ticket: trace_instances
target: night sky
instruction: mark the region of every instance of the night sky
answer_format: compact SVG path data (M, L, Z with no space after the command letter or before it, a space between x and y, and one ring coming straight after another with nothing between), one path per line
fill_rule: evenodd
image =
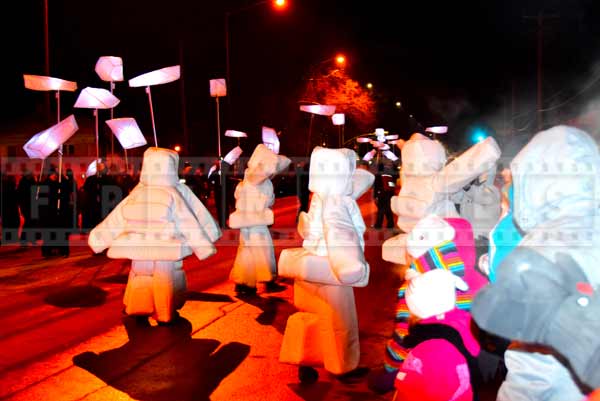
M449 124L451 129L449 142L458 146L467 139L469 127L480 124L498 130L514 121L515 128L525 131L536 128L535 111L537 22L523 17L539 14L560 15L558 19L547 19L544 30L544 108L569 99L600 74L600 3L594 0L548 1L364 1L290 0L287 9L275 11L269 3L230 15L231 60L230 97L222 99L223 127L245 131L251 136L246 145L248 152L260 139L260 126L267 125L282 131L282 152L295 156L307 130L307 116L298 111L298 102L309 68L341 51L348 59L348 71L359 83L373 82L379 126L406 138L417 128L407 115L412 114L422 125ZM127 79L151 70L181 63L183 80L153 88L159 142L163 147L182 143L184 120L190 137L188 154L209 156L216 153L215 106L208 92L208 79L225 77L224 10L237 10L256 1L110 0L106 1L50 0L50 75L78 82L80 89L86 86L107 87L92 70L99 55L122 56ZM5 75L6 79L0 127L45 118L43 96L23 89L22 73L43 74L43 0L32 0L11 5L4 18L10 20L2 29ZM119 83L115 93L123 101L115 111L117 116L135 116L147 137L151 136L150 118L143 88L128 88L126 83ZM600 93L600 85L590 85L581 95L546 116L549 123L577 115ZM62 107L67 113L78 94L64 94ZM78 119L91 118L89 110L75 110ZM223 146L230 149L235 143L227 138ZM395 101L402 101L403 109L395 108Z

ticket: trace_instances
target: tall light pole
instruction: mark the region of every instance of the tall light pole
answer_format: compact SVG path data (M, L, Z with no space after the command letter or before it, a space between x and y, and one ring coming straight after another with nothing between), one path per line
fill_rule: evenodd
M272 3L274 8L279 9L285 8L287 4L287 0L262 0L234 10L227 10L225 13L224 25L225 35L226 66L226 81L229 87L228 101L229 105L230 113L232 116L231 97L232 87L230 61L230 31L229 27L230 23L229 20L232 15L238 14L265 4Z
M48 0L44 0L44 72L46 76L50 76L50 60L49 37L49 15ZM48 93L45 98L46 108L48 119L50 119L50 113L51 115L50 106L50 94Z

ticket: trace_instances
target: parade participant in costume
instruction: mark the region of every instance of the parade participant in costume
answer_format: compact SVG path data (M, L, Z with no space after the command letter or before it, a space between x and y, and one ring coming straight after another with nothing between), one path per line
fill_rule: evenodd
M596 143L587 133L573 127L557 126L537 134L517 155L511 162L514 192L514 220L524 235L518 246L505 261L521 248L527 248L556 264L557 253L565 253L572 257L584 273L591 286L597 288L600 284L600 220L598 214L600 203L600 154ZM498 401L517 400L556 401L580 400L584 397L568 370L555 356L525 348L512 347L504 353L508 374L498 393ZM498 268L497 275L502 274L505 262ZM482 323L483 329L488 326Z
M394 218L390 203L391 199L395 192L396 185L395 184L396 178L394 174L393 167L381 161L377 165L377 171L374 186L374 197L376 202L377 210L376 221L374 227L378 229L382 228L384 217L387 221L387 228L394 228Z
M600 386L600 338L597 334L600 330L600 292L592 287L582 269L572 257L564 252L555 254L556 262L552 262L530 247L519 247L505 259L499 270L496 282L480 291L473 303L473 317L483 327L497 334L520 342L521 351L528 349L542 355L556 357L560 360L566 360L573 376L578 378L584 393ZM570 398L567 393L559 394L550 392L538 399L572 399L581 400L584 398ZM537 372L548 380L552 379L556 372L553 368ZM565 382L559 381L553 387L557 388ZM521 385L525 384L522 377Z
M280 361L300 365L299 377L302 382L313 381L318 378L317 372L311 367L323 365L329 373L340 375L354 371L358 366L360 355L358 326L353 287L366 287L369 277L369 266L364 257L364 239L365 225L356 201L373 184L374 176L366 170L355 168L356 153L348 149L331 149L316 147L312 153L309 174L309 187L312 197L308 213L300 213L298 231L304 240L302 248L282 250L278 265L280 276L294 278L294 304L300 310L288 319L280 354Z
M235 292L250 294L256 293L257 282L265 282L268 290L275 286L276 266L273 244L268 226L272 225L274 221L274 216L271 208L274 202L273 185L270 178L287 168L291 161L286 157L277 155L263 144L259 144L256 148L248 162L248 167L245 171L243 181L235 188L236 210L229 216L229 226L240 230L240 242L230 277L235 284Z
M456 288L467 291L468 285L457 276L444 269L435 269L422 274L409 268L406 277L408 284L405 295L408 308L411 314L417 321L410 326L409 333L403 340L404 345L411 350L399 370L395 380L396 392L396 399L410 401L446 401L451 400L472 401L479 383L477 357L480 351L480 347L471 330L471 317L469 313L456 307Z
M382 254L383 260L402 264L406 264L406 237L418 221L429 214L436 214L442 217L460 217L452 201L453 196L481 174L493 167L500 156L500 150L494 139L490 136L481 142L474 145L447 165L445 149L440 142L432 140L416 132L402 147L402 164L401 177L402 185L399 195L392 197L391 204L392 210L398 217L396 225L405 232L387 240L383 245Z
M469 287L458 293L457 302L457 308L468 311L475 293L488 282L486 278L475 269L475 245L471 225L467 220L459 218L449 218L443 219L435 215L430 215L417 223L407 238L407 250L412 260L410 270L423 273L431 270L440 269L447 270L458 276L462 277ZM372 371L369 385L375 392L386 392L392 390L395 376L406 357L409 351L403 341L408 332L410 312L404 296L408 283L405 276L405 281L398 291L398 300L395 319L394 332L387 344L383 369Z
M178 153L167 149L152 147L145 151L139 184L130 193L90 234L88 242L93 251L97 253L108 248L108 257L132 259L132 265L124 298L125 312L130 315L152 316L159 322L169 322L176 314L176 310L183 306L186 287L185 273L182 269L182 260L193 253L201 260L217 252L213 244L221 235L221 231L204 206L186 185L179 182L177 173Z

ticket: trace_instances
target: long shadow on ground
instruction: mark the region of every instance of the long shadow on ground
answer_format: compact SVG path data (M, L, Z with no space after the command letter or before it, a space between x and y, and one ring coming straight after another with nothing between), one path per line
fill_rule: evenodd
M283 334L287 323L288 317L292 314L297 311L295 307L284 299L272 296L266 297L262 297L255 295L240 295L236 297L253 306L260 308L262 312L256 319L257 322L262 325L272 325L279 333Z
M123 321L130 341L119 348L99 353L85 352L73 358L74 364L88 371L113 387L126 393L134 399L145 401L205 401L210 399L210 395L224 378L236 369L249 353L250 347L245 344L234 342L221 346L219 341L208 339L191 339L192 325L187 319L177 318L170 326L151 326L147 323L128 316Z

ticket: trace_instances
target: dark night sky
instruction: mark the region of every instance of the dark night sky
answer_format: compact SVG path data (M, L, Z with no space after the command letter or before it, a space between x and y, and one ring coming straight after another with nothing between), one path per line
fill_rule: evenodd
M248 146L259 140L261 124L283 129L282 152L293 155L306 132L307 118L296 109L302 85L310 66L341 51L348 57L350 75L362 83L373 82L378 103L379 126L406 137L413 131L406 112L393 108L396 99L423 124L450 124L457 144L465 135L465 128L476 122L496 126L505 107L510 109L511 89L514 81L517 114L526 114L515 121L519 126L529 122L534 115L527 114L535 105L536 53L536 21L523 19L523 15L560 14L560 19L546 22L544 54L544 90L550 105L567 99L600 73L597 63L600 55L600 5L595 0L545 1L490 0L486 1L384 1L291 0L286 11L275 11L267 4L231 16L231 98L223 99L224 127L246 131L253 137ZM208 79L225 76L224 11L238 9L255 1L109 0L105 1L50 0L51 75L77 81L80 88L87 86L107 87L92 70L99 55L114 55L123 57L126 79L168 65L183 64L183 83L173 83L153 89L160 145L169 146L182 140L182 100L185 100L192 154L213 155L216 149L214 103L208 94ZM5 82L4 103L0 117L3 123L42 118L43 96L26 91L22 85L22 73L43 74L43 0L14 3L5 15L12 21L3 27ZM143 89L118 84L116 94L123 100L115 113L136 117L148 138L151 134L147 104ZM598 84L560 110L562 116L578 113L578 108L598 94ZM63 96L65 114L76 97L76 93ZM76 118L86 118L91 112L76 110ZM224 142L228 149L234 142Z

